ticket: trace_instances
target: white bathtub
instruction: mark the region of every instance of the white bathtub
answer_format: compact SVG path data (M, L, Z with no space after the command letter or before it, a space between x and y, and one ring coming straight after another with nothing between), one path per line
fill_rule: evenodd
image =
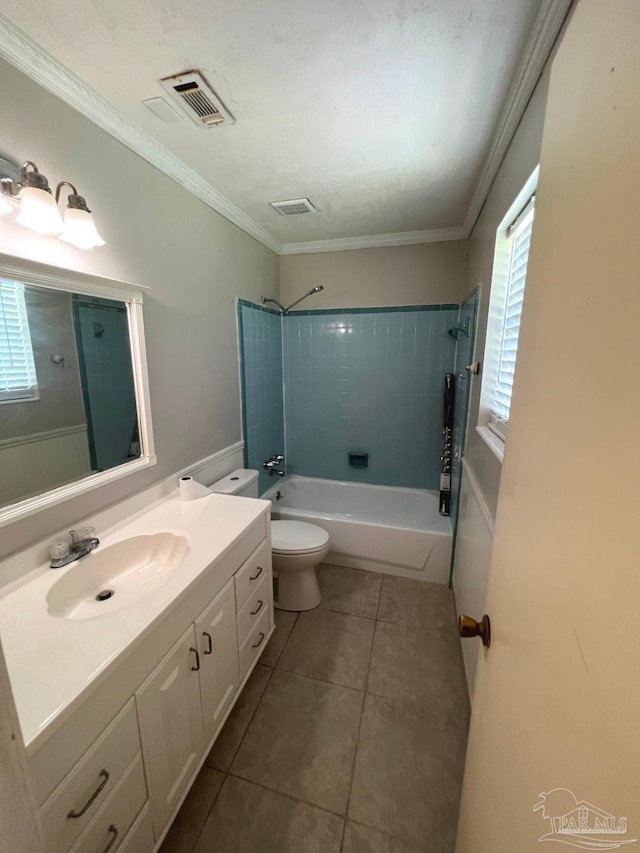
M452 536L450 519L438 514L438 493L424 490L378 486L305 477L293 475L278 480L262 497L273 501L273 519L302 520L317 524L330 532L331 550L325 561L331 564L376 571L399 576L446 584L449 578Z

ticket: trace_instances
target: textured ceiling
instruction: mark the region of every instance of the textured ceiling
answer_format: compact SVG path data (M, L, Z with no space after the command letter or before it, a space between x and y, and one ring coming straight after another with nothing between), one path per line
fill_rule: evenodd
M487 152L498 116L541 0L321 0L217 0L193 0L188 4L170 0L31 0L3 0L3 14L109 101L133 125L171 151L283 243L444 228L461 225ZM231 126L200 130L188 120L165 125L142 105L142 99L163 95L158 78L199 67L237 121ZM284 218L269 208L268 201L308 196L319 211L315 216Z

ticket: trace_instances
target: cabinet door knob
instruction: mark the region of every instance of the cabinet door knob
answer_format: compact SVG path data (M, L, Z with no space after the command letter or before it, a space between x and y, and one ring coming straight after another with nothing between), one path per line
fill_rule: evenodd
M96 789L82 808L78 811L72 810L68 813L67 818L74 819L82 817L90 807L99 795L106 785L109 779L109 773L104 769L100 771L99 776L102 780Z
M208 642L208 648L204 651L204 655L208 655L212 654L212 638L211 636L208 632L204 631L202 633L204 638L206 638Z
M199 653L197 649L193 647L190 647L189 651L194 652L196 660L196 665L191 667L191 671L198 671L200 668L200 660Z
M258 565L256 574L252 576L250 576L250 580L253 581L257 579L262 573L263 571L263 567L259 566Z
M479 622L468 616L464 615L460 615L458 624L460 637L474 637L479 636L483 644L487 649L490 645L491 637L491 628L489 616L485 614Z

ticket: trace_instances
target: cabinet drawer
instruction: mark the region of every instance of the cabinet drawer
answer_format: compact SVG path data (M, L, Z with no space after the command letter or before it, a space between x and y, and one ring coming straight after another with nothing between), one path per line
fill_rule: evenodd
M236 604L237 610L240 611L253 591L265 577L270 576L271 556L269 544L266 539L246 561L235 574Z
M102 807L73 847L69 853L104 853L107 849L113 853L120 849L129 829L145 803L147 797L144 772L141 753L127 770L107 801ZM64 848L59 848L61 853Z
M271 591L269 587L270 581L268 574L260 582L256 589L251 591L248 599L237 615L238 643L241 646L251 630L253 626L262 616L264 612L269 610L269 606L271 595Z
M98 812L140 749L140 743L134 702L130 701L40 808L40 815L44 833L52 850L66 851Z
M120 845L117 849L119 853L152 853L154 846L154 841L150 808L147 803L136 819L133 825Z
M264 612L252 629L239 650L240 676L241 681L247 673L255 659L261 654L266 645L270 630L269 613L269 609L265 606Z

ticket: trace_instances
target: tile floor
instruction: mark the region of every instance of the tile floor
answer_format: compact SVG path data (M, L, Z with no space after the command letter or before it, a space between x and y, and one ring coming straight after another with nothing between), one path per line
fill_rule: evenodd
M215 744L162 847L163 853L452 853L467 735L468 705L452 597L445 587L339 567L321 566L318 576L323 598L319 609L299 614L276 610L276 630Z

